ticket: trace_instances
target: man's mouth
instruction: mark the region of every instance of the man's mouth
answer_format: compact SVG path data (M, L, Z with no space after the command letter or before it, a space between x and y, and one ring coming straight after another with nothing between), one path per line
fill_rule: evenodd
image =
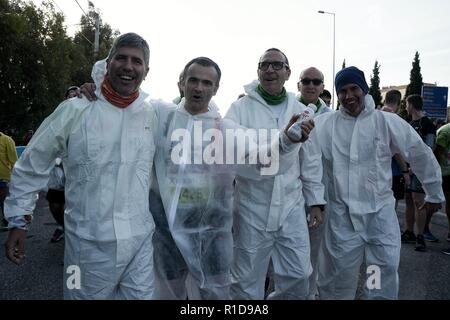
M134 78L130 76L122 75L118 77L120 78L120 79L125 82L129 82L134 80Z

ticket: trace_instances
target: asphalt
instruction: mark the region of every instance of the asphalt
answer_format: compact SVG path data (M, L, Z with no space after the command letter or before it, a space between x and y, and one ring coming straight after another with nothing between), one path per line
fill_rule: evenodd
M48 209L48 205L42 194L36 208L32 225L28 234L28 240L26 244L26 260L22 265L16 266L5 258L3 244L0 251L0 300L55 300L62 299L63 258L64 240L57 243L51 243L50 239L57 225L54 221ZM433 218L431 228L432 233L440 239L439 243L428 243L427 252L414 252L414 244L406 244L402 245L399 273L400 285L399 298L406 300L450 300L450 256L442 254L441 250L450 247L450 242L446 241L448 230L446 215L439 211ZM403 225L404 202L400 202L398 213L400 224ZM4 244L7 236L7 232L0 232L0 243Z

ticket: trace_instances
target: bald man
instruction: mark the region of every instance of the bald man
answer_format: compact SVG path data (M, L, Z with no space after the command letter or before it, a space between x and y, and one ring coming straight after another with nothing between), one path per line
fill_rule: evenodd
M298 97L299 101L304 104L307 105L311 103L317 106L316 116L320 114L332 111L332 109L318 96L323 92L324 88L324 76L321 71L314 67L309 67L301 72L300 77L298 84L298 89L300 93Z
M333 110L319 97L324 89L324 76L321 71L314 67L309 67L301 72L298 84L298 89L300 93L298 96L298 100L305 105L314 104L317 108L315 116L328 112ZM318 293L317 286L318 254L321 241L323 234L323 224L317 228L313 229L309 229L311 257L311 262L313 269L313 271L309 279L309 290L308 299L313 300L315 299ZM306 208L306 213L309 214L309 208Z

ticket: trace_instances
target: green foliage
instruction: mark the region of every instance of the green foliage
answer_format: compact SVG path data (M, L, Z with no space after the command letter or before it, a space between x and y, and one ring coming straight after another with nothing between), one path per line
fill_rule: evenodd
M0 0L0 66L0 109L2 113L0 120L0 130L10 132L18 145L22 143L21 138L27 129L36 129L45 117L49 115L64 98L66 88L71 85L78 85L90 80L91 69L94 61L93 48L89 43L80 41L77 36L73 39L67 35L63 14L55 10L52 2L45 2L38 8L33 3L20 0ZM100 30L100 49L101 57L106 56L107 51L118 32L113 30L106 23ZM88 32L87 19L83 16L81 32ZM92 36L94 40L94 30L89 26ZM97 14L91 9L88 14Z
M419 57L419 53L416 51L412 64L412 68L410 74L410 82L406 89L406 93L402 101L399 114L403 118L409 120L406 110L406 99L409 95L413 94L417 94L421 95L422 93L423 79L421 73L420 61Z
M379 76L380 70L380 66L376 60L375 63L373 71L370 80L369 94L373 97L375 104L376 108L377 107L382 105L382 98L380 88L380 80Z
M106 58L112 45L114 40L119 34L118 30L114 30L107 24L101 24L99 35L100 40L98 57L94 57L95 27L95 23L97 15L92 6L90 6L86 16L82 16L80 22L80 30L75 35L73 41L76 46L76 55L78 58L77 66L73 71L73 83L78 84L82 84L92 80L90 76L93 64L100 59Z
M410 74L410 82L406 90L406 97L412 94L417 94L421 95L422 92L423 80L421 73L420 61L419 57L419 53L416 51L414 59L412 63L412 68Z

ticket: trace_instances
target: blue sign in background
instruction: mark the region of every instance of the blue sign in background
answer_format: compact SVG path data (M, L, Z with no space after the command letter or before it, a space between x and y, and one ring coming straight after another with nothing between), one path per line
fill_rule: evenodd
M25 149L25 146L16 146L16 151L18 159L19 158Z
M446 120L447 118L447 109L448 91L448 87L426 86L422 86L422 95L424 104L423 109L426 115L426 116L434 118L440 118Z

